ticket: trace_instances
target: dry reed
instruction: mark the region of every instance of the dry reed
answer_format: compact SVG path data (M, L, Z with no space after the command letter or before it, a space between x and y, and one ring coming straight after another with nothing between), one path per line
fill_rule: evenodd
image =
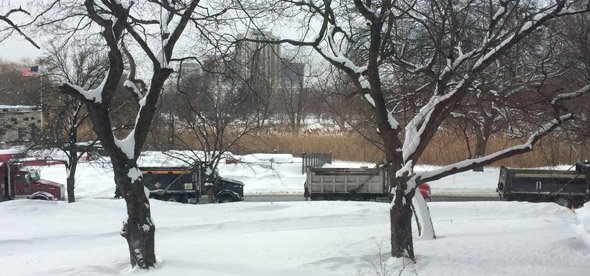
M301 135L294 133L283 133L281 134L259 134L255 136L249 136L242 139L238 145L230 150L237 154L242 154L258 152L267 152L290 153L299 157L304 152L331 152L334 159L355 161L378 162L383 159L383 153L376 147L360 136L352 134L321 134ZM495 163L494 166L527 167L553 166L563 164L572 164L578 161L590 158L589 144L579 144L575 145L554 137L548 137L537 144L532 152L512 157ZM463 160L469 157L468 147L464 139L447 134L435 137L420 159L420 164L444 165ZM495 137L488 143L487 152L491 153L523 142L513 139ZM471 143L471 149L475 148L472 140Z

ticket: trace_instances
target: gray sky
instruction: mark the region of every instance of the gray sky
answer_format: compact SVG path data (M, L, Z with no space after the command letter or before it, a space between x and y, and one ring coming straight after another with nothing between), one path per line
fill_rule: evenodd
M27 41L18 37L14 36L4 41L0 42L0 57L4 60L16 62L23 62L23 60L29 60L32 62L43 54L43 50L38 50ZM39 41L34 41L38 44L40 44ZM28 66L29 61L27 61Z

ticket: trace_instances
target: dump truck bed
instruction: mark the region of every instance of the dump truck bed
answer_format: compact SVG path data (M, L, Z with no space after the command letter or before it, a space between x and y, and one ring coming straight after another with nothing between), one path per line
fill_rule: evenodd
M308 170L306 178L306 189L309 195L312 199L319 198L331 199L329 198L356 197L371 199L376 197L387 195L387 190L388 183L385 171L381 168L315 168Z

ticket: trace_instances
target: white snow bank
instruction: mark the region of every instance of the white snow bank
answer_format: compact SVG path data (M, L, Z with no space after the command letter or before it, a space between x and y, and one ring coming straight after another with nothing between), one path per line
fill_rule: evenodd
M258 153L256 154L252 154L240 156L236 156L235 158L240 161L250 163L259 163L263 162L274 163L291 163L295 162L295 158L290 154L268 154ZM299 157L299 162L301 162L301 160Z
M365 202L302 202L256 203L245 202L225 204L192 205L158 201L152 201L152 212L156 227L156 250L159 260L157 268L148 272L130 270L127 244L118 232L125 215L124 200L100 199L83 199L76 203L17 200L0 203L0 265L3 275L214 275L283 275L378 275L376 268L383 264L389 275L398 275L400 268L395 267L396 262L387 262L389 247L388 204ZM438 240L415 240L418 263L401 268L404 275L585 275L590 267L590 246L583 241L590 233L577 231L579 218L587 215L588 208L581 209L577 214L555 204L545 203L490 202L452 203L435 202L429 203Z

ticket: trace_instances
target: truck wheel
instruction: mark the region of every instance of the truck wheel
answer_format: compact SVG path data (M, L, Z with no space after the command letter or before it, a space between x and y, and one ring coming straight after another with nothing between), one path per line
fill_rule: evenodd
M233 198L232 198L228 196L223 196L218 199L218 203L234 202L232 201L234 201Z
M178 202L178 199L174 196L170 196L167 201L174 202Z
M198 202L196 198L190 197L192 198L188 198L188 202L186 203L193 204L197 204L197 202Z

